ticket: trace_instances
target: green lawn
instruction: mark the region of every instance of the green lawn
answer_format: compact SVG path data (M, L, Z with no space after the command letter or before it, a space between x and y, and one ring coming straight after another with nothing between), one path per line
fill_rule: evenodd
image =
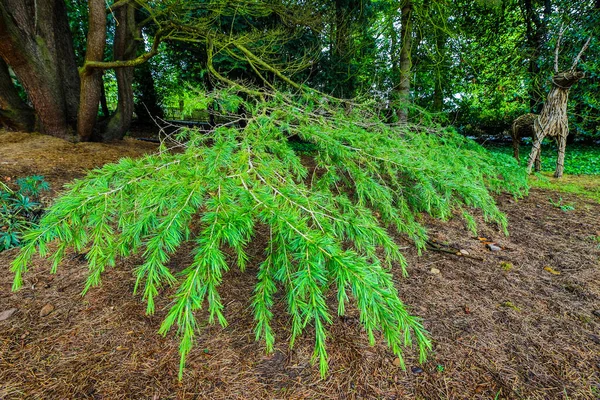
M564 173L572 175L600 175L600 145L568 145L566 151ZM542 171L549 172L553 172L556 166L557 150L555 144L544 144L542 148ZM496 145L492 146L484 146L493 152L508 154L512 155L513 152L512 145L507 145L499 146ZM524 145L520 147L521 164L524 166L531 150L531 145Z

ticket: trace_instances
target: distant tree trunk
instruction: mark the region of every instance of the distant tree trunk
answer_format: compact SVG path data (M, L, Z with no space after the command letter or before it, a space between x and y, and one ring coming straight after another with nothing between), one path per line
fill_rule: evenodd
M134 67L123 67L115 69L118 86L118 103L116 111L111 117L104 132L101 133L100 141L108 141L118 139L122 139L129 129L132 121L134 109L133 81L134 79ZM135 7L131 2L127 5L115 10L115 17L118 22L115 34L113 49L114 61L121 61L133 60L137 55L137 43L138 39L141 35L141 31L136 27L135 14Z
M347 87L350 79L347 62L348 62L349 18L349 0L335 0L335 32L332 58L334 71L334 79L335 85L333 94L340 98L348 97L349 93Z
M5 127L21 131L30 132L35 129L35 116L33 110L20 98L11 78L8 67L4 61L0 58L0 127Z
M109 111L107 102L106 93L105 87L103 79L101 79L102 83L101 84L101 90L100 105L103 116L107 119L110 114L110 111Z
M26 91L40 120L42 131L47 134L73 140L73 125L76 120L79 90L79 81L64 0L0 0L0 55L13 70Z
M443 110L444 100L444 80L440 72L441 68L437 67L435 83L433 98L433 111L437 112L441 112ZM436 39L436 48L440 58L443 59L445 58L445 48L446 44L447 36L444 32L438 32Z
M397 114L399 122L406 122L408 119L408 103L410 99L410 84L411 62L412 34L412 0L405 0L401 10L401 39L402 43L400 51L400 64L399 73L400 73L398 85L396 89L398 102Z
M88 141L93 137L95 124L97 119L98 108L102 92L102 70L93 68L86 68L84 63L84 67L81 70L81 81L80 104L78 115L77 128L78 135L82 141ZM89 0L89 24L87 40L87 48L85 58L85 62L92 61L103 61L106 37L106 13L104 0Z
M155 88L155 84L152 72L152 68L150 63L146 62L135 68L134 75L134 79L137 84L138 93L136 93L137 101L135 105L135 111L138 121L142 123L152 123L154 117L163 118L163 111L158 102L158 97ZM145 41L140 28L138 28L137 41L139 42L137 55L141 55L145 50ZM145 16L138 10L135 15L136 19L136 23L141 23ZM209 76L205 75L206 81L210 81Z

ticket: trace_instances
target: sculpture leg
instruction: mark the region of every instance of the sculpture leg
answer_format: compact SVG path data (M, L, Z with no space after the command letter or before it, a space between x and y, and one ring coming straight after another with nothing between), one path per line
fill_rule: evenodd
M562 137L557 137L558 153L556 168L554 176L555 178L559 178L562 177L564 168L564 162L566 146L566 141L567 137L565 136L560 136Z
M513 155L519 164L520 163L519 152L519 140L518 136L513 134L512 140L513 142Z
M527 167L527 173L530 174L534 163L534 161L538 160L538 162L541 158L539 153L541 152L541 144L543 140L544 136L545 135L541 135L538 137L534 137L534 141L533 146L531 152L529 156ZM537 164L536 167L536 171L540 171L537 168Z

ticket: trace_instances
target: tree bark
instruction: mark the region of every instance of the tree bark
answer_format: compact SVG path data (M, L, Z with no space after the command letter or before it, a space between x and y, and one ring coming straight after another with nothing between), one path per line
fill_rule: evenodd
M21 131L30 132L35 129L35 116L33 110L20 98L10 75L8 67L4 61L0 58L0 127L4 127Z
M72 140L74 139L72 125L76 118L76 111L78 102L79 84L71 35L68 23L64 0L0 0L0 55L12 69L28 94L36 113L40 119L42 131L47 134Z
M408 104L410 100L410 84L411 62L412 34L412 0L405 0L401 10L401 39L402 43L400 51L400 73L398 85L396 89L396 97L398 102L397 107L397 114L399 122L407 122L408 118Z
M81 81L80 104L78 113L77 130L80 140L87 141L91 139L93 135L98 112L98 108L102 91L102 70L90 68L81 68ZM85 63L92 61L103 61L106 37L106 13L104 0L89 0L89 24L87 40L87 49L85 59Z
M436 71L436 75L434 91L433 98L433 111L437 112L441 112L443 110L444 100L444 85L445 79L442 78L442 74L441 69L443 68L438 67ZM436 38L436 49L441 60L445 60L445 50L446 46L447 34L442 31L438 31Z
M124 67L115 69L118 87L118 103L116 111L111 117L105 130L101 135L101 141L107 141L118 139L122 139L130 128L133 116L134 108L133 79L134 81L134 67ZM135 7L131 2L115 11L115 17L118 22L115 34L113 49L114 61L126 61L135 59L137 56L137 42L141 35L141 30L136 27L135 12Z

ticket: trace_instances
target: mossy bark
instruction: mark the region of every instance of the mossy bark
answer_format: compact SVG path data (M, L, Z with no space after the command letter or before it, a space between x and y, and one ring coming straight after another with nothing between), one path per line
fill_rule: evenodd
M3 127L16 130L28 132L35 130L35 115L33 111L20 97L13 83L7 64L0 58L0 127Z
M76 111L79 99L79 81L64 0L0 0L0 55L12 69L27 93L41 124L41 129L44 133L71 140L76 139L73 135L73 125L76 118Z
M408 104L410 100L410 85L412 36L412 9L413 7L412 0L406 0L403 5L401 11L401 45L400 54L399 81L395 90L396 98L398 102L397 107L397 114L399 122L407 122L408 118Z

